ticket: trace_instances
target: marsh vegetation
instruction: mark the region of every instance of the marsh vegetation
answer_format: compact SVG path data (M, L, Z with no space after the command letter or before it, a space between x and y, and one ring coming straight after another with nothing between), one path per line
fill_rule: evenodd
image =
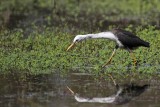
M94 33L109 30L115 28L122 28L130 31L134 33L145 40L151 43L150 49L140 48L134 52L138 60L138 63L136 69L136 73L159 73L160 55L159 56L160 42L160 32L159 27L160 5L159 7L160 2L157 0L150 1L140 0L131 1L121 0L121 2L115 0L115 1L110 0L106 1L101 0L97 1L85 0L87 1L76 0L78 1L70 0L58 0L60 1L52 0L48 0L47 2L44 0L38 1L40 0L17 0L7 1L3 0L0 4L0 17L2 20L0 21L1 25L0 36L1 39L0 44L0 56L1 58L0 63L1 69L1 73L15 72L24 73L32 73L34 74L56 72L54 71L60 70L62 74L71 71L87 72L97 74L101 71L110 72L127 72L135 68L132 67L132 60L127 56L129 56L128 52L123 50L119 50L113 60L113 63L104 70L102 70L101 66L108 58L110 54L114 47L114 43L110 41L104 40L91 40L83 42L80 44L73 50L69 52L66 52L66 48L70 43L75 35L79 34L90 33Z
M135 107L160 106L160 86L159 88L160 78L160 29L160 0L1 0L0 5L0 82L0 105L4 107L15 107L19 106L36 107L51 107L55 106L57 107L68 106L73 107L81 106L88 107L90 106L95 107L99 106L104 107L107 105L116 107L117 105L108 104L88 103L79 103L73 98L76 97L89 102L94 102L91 100L102 98L110 98L116 96L112 103L119 104L125 104L130 107ZM98 39L87 40L80 43L73 49L67 52L65 51L72 41L76 34L81 34L94 33L111 30L115 28L121 28L132 32L144 40L150 42L150 48L145 48L141 47L134 51L137 61L137 65L133 67L132 60L127 51L119 49L113 59L111 64L104 68L101 67L108 59L115 46L114 42L108 40ZM79 94L81 96L79 97L71 95L66 86L70 87L74 92ZM118 88L113 83L115 80L119 86ZM110 73L114 79L108 78Z

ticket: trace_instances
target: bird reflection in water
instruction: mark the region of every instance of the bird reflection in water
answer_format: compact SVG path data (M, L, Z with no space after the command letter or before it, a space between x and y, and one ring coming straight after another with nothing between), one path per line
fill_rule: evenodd
M115 85L116 89L116 94L110 95L112 96L104 97L96 97L92 98L80 97L78 93L76 93L73 91L67 86L67 87L70 91L74 97L77 102L84 102L99 103L108 103L119 104L123 104L127 103L133 99L133 98L138 96L144 92L148 87L149 85L146 84L141 86L139 85L138 85L131 83L132 84L127 84L119 86L120 85Z

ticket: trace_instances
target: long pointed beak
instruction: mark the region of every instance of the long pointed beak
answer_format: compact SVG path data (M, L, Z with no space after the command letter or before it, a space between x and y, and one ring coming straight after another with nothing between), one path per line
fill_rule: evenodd
M75 95L74 91L72 90L70 90L72 89L67 86L67 89L72 93L70 94Z
M75 42L73 42L67 49L67 51L72 48L75 44Z

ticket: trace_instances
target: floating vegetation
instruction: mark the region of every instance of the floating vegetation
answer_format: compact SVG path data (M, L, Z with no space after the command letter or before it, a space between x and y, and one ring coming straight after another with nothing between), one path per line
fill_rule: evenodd
M160 31L157 29L159 28L160 4L158 0L149 1L139 0L130 0L127 2L123 0L117 4L117 1L107 0L108 1L101 0L97 1L85 0L87 1L59 0L60 1L52 0L48 0L47 2L44 0L38 1L40 0L14 0L10 1L2 0L3 1L0 5L0 25L0 65L1 67L0 72L2 73L15 72L36 74L43 73L47 73L58 71L63 74L72 71L78 71L81 73L90 73L94 74L99 75L100 72L106 73L111 72L121 73L133 71L141 73L159 73L160 57L159 53L160 43ZM66 49L75 35L79 34L90 33L94 33L98 32L113 29L118 27L123 28L132 32L136 34L146 41L150 42L151 46L149 49L141 48L135 50L135 54L138 61L136 68L132 66L132 62L127 51L121 50L116 51L118 53L113 59L112 64L103 69L102 69L101 65L103 65L109 57L111 52L113 51L114 43L110 41L101 39L97 40L88 40L84 41L80 44L73 50L66 52Z
M151 26L145 27L147 28L137 27L134 32L131 25L125 29L130 30L145 40L150 42L151 46L149 49L144 48L140 48L134 51L138 61L138 65L135 69L132 65L132 60L129 56L128 52L124 50L118 50L117 53L118 53L113 59L112 64L103 69L101 67L109 56L115 44L110 41L102 39L94 40L87 40L83 42L76 47L72 51L66 52L66 49L75 35L72 35L68 33L52 32L52 28L47 28L41 33L36 32L31 34L26 38L23 34L23 30L19 29L11 31L5 30L0 32L1 37L0 46L0 56L1 58L0 63L1 69L1 73L9 72L36 73L34 74L41 73L45 73L54 72L58 70L64 74L70 70L76 70L82 72L90 72L96 74L100 72L125 72L136 69L136 72L149 73L155 73L159 72L160 58L159 50L160 48L160 31L155 29L155 27Z

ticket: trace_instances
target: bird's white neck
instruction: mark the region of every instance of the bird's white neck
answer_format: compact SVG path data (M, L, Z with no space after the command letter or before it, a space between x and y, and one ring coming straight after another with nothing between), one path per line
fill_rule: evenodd
M88 34L84 35L86 39L91 38L103 38L112 40L116 41L117 39L117 37L111 32L103 32L99 33L93 34Z

